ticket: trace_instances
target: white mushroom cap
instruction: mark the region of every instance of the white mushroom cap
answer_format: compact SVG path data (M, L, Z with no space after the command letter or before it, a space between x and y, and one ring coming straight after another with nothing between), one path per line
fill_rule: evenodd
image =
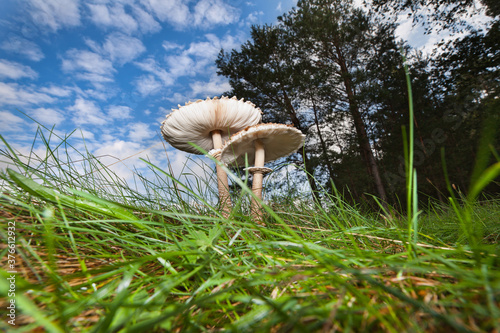
M262 142L265 148L265 163L288 155L298 150L303 145L305 136L301 131L290 125L270 123L268 124L258 124L247 128L231 136L230 140L225 142L221 154L221 161L227 164L236 164L240 166L245 166L245 154L247 154L249 165L253 165L255 158L255 146L254 142L258 139Z
M246 127L257 124L261 121L262 111L250 102L244 102L242 99L223 97L219 99L215 96L213 99L199 100L193 103L190 102L185 105L173 110L162 123L161 129L164 139L177 149L196 154L202 154L187 142L191 142L208 151L214 148L211 132L217 130L221 132L221 137L223 142L228 139L229 135L237 132Z

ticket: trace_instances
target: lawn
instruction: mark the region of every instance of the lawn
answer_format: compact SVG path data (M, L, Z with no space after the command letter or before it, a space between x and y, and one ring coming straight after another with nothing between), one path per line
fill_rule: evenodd
M244 184L241 193L233 195L234 208L231 216L225 217L189 183L176 180L169 172L149 164L157 179L142 179L143 191L138 191L122 181L90 155L82 154L83 165L77 168L63 151L52 150L44 157L20 158L4 140L6 149L1 152L11 165L2 174L3 184L0 199L0 228L2 263L0 286L2 320L0 329L14 332L215 332L500 332L500 270L498 238L500 234L500 200L493 198L450 197L450 203L429 205L424 211L413 209L409 215L370 212L348 205L339 194L322 193L322 205L304 199L287 197L267 203L263 226L249 218L249 190Z

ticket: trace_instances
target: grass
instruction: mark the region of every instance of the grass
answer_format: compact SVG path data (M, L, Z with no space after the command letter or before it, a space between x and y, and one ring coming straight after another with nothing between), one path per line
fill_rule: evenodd
M210 201L212 187L198 181L177 181L170 172L149 164L155 179L137 178L141 191L129 186L91 155L77 152L63 139L55 143L40 133L39 139L46 143L46 156L19 157L4 140L3 156L10 161L10 169L2 173L3 185L0 200L0 228L2 263L0 283L1 311L5 311L10 300L8 278L13 270L17 271L15 287L16 326L10 325L3 314L0 329L12 332L282 332L500 332L500 271L498 239L500 228L500 200L477 201L456 199L449 205L435 205L418 215L417 225L414 216L388 219L379 214L365 214L345 203L341 197L324 193L322 207L307 201L287 197L270 203L265 218L266 227L261 227L249 218L248 187L234 197L235 207L231 216L225 219ZM15 224L15 264L8 268L8 242L10 221ZM481 240L467 236L471 229Z
M233 195L234 208L230 217L224 217L213 203L214 174L209 166L199 165L206 177L190 176L177 180L169 166L163 169L147 161L152 176L146 177L136 173L135 186L131 187L86 151L82 153L72 147L65 137L54 143L53 131L47 137L39 130L37 138L47 147L44 155L19 156L0 135L6 149L0 151L10 168L1 173L0 226L2 265L0 283L0 309L5 312L0 329L15 332L397 332L500 332L500 270L498 238L500 234L500 199L477 200L482 189L500 175L500 161L489 167L478 162L468 196L455 195L450 184L449 204L430 205L426 212L419 211L413 156L413 126L411 121L405 149L407 188L406 217L390 212L367 214L347 204L340 195L322 194L322 204L284 194L265 205L264 227L249 218L249 188L236 176L230 175L243 189ZM407 72L410 118L413 110L409 77Z

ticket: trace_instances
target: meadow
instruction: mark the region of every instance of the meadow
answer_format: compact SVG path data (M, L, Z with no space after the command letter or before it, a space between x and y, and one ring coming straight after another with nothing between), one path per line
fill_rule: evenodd
M12 332L402 332L500 332L500 271L498 238L500 234L500 199L481 196L480 191L498 175L498 163L484 172L471 196L450 192L448 204L433 203L421 211L417 206L418 189L409 186L408 206L370 212L360 206L348 205L340 193L323 193L321 206L307 199L283 195L265 203L264 225L257 224L249 216L251 190L234 173L229 176L243 189L233 196L234 207L230 216L224 218L216 205L207 199L213 186L199 182L178 180L165 168L147 162L156 179L139 178L143 190L139 191L124 182L88 152L81 152L79 159L63 139L55 148L41 132L37 139L47 143L46 156L19 156L4 139L3 158L10 166L1 173L0 226L2 267L0 281L2 330Z

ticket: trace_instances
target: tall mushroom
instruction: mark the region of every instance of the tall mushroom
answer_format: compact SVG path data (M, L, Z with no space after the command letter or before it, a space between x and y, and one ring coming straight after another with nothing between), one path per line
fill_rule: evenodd
M212 155L219 161L220 149L224 140L228 139L229 135L237 132L246 127L258 124L261 120L262 111L249 101L245 102L234 97L230 98L226 97L219 98L215 97L213 99L199 100L195 102L189 102L185 105L173 110L162 123L161 129L164 139L175 148L194 154L202 153L188 143L193 143L208 151L212 150ZM216 165L220 205L224 215L227 217L231 209L231 203L228 188L228 182L227 175L222 168Z
M251 126L231 136L230 140L225 143L221 151L220 160L227 164L234 164L240 166L245 166L245 154L249 164L254 166L247 169L253 176L252 191L258 199L262 199L262 185L264 175L273 170L264 167L264 163L286 156L296 151L303 145L305 136L301 131L290 125L269 123ZM258 201L252 198L251 209L253 218L260 221L262 217L262 210Z

